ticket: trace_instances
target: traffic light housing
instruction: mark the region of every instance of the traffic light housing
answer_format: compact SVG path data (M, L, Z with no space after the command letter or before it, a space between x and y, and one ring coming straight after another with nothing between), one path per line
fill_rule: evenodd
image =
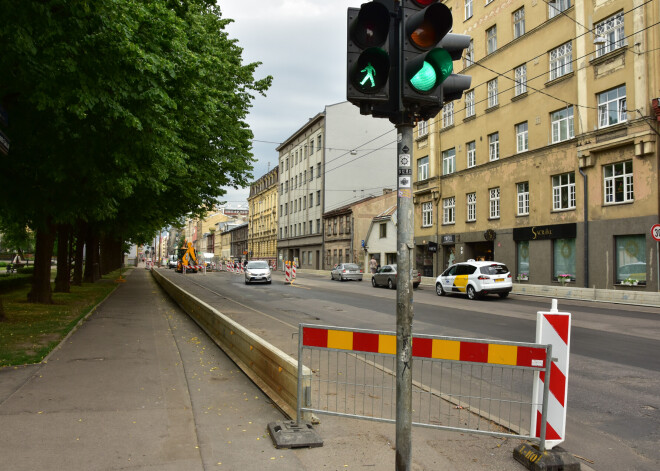
M438 114L445 103L461 96L462 92L470 86L471 77L453 74L453 61L460 59L463 50L469 46L470 37L465 35L450 34L453 24L452 12L446 5L436 0L402 0L403 15L401 24L403 34L402 55L402 80L401 89L403 106L410 112L422 119L428 119Z
M372 114L375 108L389 108L393 82L391 78L392 71L396 69L391 62L396 61L396 54L391 58L391 49L392 43L395 38L395 23L392 19L394 7L392 1L379 0L368 3L362 4L360 8L348 8L347 21L347 100L359 107L362 114Z

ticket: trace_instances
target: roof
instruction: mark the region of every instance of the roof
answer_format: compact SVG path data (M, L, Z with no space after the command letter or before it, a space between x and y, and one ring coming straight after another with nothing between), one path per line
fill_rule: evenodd
M397 206L395 205L394 205L379 214L373 218L373 221L390 220L397 210Z

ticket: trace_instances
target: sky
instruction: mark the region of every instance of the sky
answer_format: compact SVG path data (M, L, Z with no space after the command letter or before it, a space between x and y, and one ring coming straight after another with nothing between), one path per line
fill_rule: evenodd
M226 29L230 38L236 39L243 52L243 63L262 62L255 74L255 80L270 75L274 78L266 97L256 94L247 122L254 135L252 151L256 160L252 174L256 180L278 164L277 146L328 105L346 101L346 19L348 7L359 7L364 0L217 0L223 17L234 20ZM250 188L239 190L229 188L224 199L229 202L246 202Z

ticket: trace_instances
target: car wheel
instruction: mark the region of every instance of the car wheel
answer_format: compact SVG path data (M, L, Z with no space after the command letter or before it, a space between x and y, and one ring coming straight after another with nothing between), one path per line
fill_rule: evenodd
M245 281L245 285L248 285L249 283L246 279Z
M468 285L466 291L467 291L467 295L470 300L474 300L477 299L477 294L473 286L472 285Z
M389 289L393 289L394 288L393 283L391 279L388 279L388 287Z
M272 280L268 280L267 283L267 284L271 284Z
M499 297L502 298L506 298L509 294L509 292L501 292L503 293L499 293Z
M343 275L340 275L340 279L338 279L342 282L346 280L344 278Z
M442 283L436 283L436 294L439 296L445 296L446 294L441 284Z
M372 277L372 285L373 287L377 287L377 285L375 280L376 279Z
M419 287L420 283L413 283L413 288L415 289Z

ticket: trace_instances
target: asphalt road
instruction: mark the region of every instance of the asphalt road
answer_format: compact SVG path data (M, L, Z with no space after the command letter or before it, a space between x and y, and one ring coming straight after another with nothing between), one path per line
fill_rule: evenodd
M567 438L563 447L585 459L584 464L598 470L656 470L660 468L660 377L660 309L647 307L563 300L559 299L559 310L572 313L571 351L568 396ZM201 298L221 302L222 312L229 315L249 312L249 316L263 316L265 324L274 321L289 328L292 338L299 322L337 326L396 331L396 292L385 288L373 288L368 280L361 282L338 282L324 276L299 274L293 286L286 285L277 273L271 285L244 285L242 276L225 273L186 275L182 281ZM531 342L535 341L536 311L550 309L551 299L512 295L505 300L495 296L476 301L460 296L437 297L432 287L424 286L414 292L414 333ZM290 350L295 351L295 340L291 339Z

